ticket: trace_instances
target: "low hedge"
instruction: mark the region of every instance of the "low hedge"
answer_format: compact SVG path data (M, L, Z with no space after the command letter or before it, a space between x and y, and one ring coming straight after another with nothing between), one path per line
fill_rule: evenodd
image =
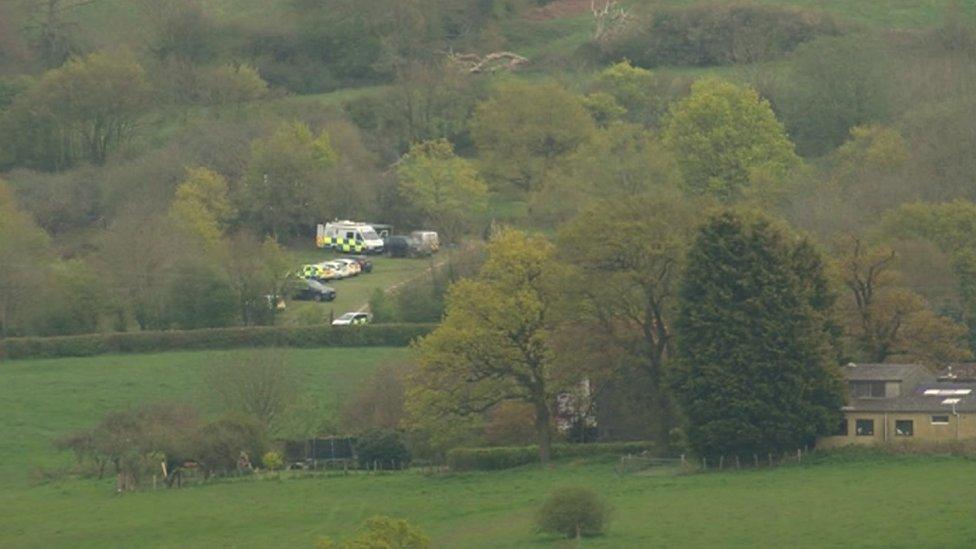
M108 333L53 337L29 337L0 339L0 359L15 359L76 357L115 353L143 353L182 350L224 349L254 347L343 347L406 346L413 340L432 331L436 324L382 324L378 325L350 327L334 327L327 325L292 327L268 326L159 331Z
M506 469L538 462L538 446L523 446L517 447L455 448L447 453L447 463L452 470L461 471ZM637 442L622 442L575 444L554 444L552 448L552 458L589 457L611 455L639 454L645 452L655 452L657 447L653 442L639 441Z

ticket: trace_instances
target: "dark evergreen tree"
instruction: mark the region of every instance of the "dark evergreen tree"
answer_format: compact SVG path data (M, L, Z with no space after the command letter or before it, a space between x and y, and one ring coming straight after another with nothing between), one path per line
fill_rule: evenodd
M679 314L675 325L678 349L673 379L675 394L687 420L690 445L702 456L743 456L790 451L812 442L816 436L829 433L839 421L844 396L830 340L831 327L829 317L832 299L818 252L807 242L791 245L781 232L763 220L747 223L731 212L715 216L702 227L690 252L680 292Z

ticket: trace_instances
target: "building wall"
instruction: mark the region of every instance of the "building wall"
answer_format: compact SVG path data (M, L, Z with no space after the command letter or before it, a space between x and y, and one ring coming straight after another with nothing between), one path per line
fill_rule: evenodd
M819 438L816 445L821 448L830 448L851 445L868 445L889 442L898 442L915 440L936 441L947 441L959 439L976 439L976 413L961 413L954 417L950 411L933 413L901 413L895 412L881 413L845 412L845 419L848 425L848 436L832 436ZM856 423L858 419L874 419L874 434L870 436L857 436L856 431ZM897 420L913 420L913 436L897 436L895 426ZM948 425L933 425L931 420L934 415L948 416Z

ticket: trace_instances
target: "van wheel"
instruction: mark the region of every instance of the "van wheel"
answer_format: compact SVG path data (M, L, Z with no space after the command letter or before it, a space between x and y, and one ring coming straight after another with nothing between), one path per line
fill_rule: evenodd
M313 300L316 302L321 302L323 298L321 294L317 293L315 295L314 293Z

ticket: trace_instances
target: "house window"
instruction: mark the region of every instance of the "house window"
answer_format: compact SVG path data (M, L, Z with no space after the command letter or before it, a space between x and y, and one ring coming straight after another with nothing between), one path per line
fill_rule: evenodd
M949 415L933 415L931 418L931 423L934 425L949 425Z
M849 381L850 394L854 398L884 398L886 395L884 381Z
M908 437L913 436L913 420L895 420L895 435Z
M870 419L858 419L856 421L855 430L856 436L874 436L874 420Z
M848 427L848 421L846 417L840 421L838 428L837 436L849 436Z

